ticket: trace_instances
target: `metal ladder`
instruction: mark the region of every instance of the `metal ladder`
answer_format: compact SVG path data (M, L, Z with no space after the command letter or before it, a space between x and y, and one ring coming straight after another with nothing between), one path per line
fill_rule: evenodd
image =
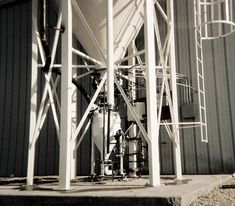
M195 34L195 38L196 58L197 76L198 94L199 114L200 127L201 137L201 141L204 142L208 142L207 125L206 105L205 92L204 71L203 58L202 37L201 19L201 15L200 0L194 0L194 18Z

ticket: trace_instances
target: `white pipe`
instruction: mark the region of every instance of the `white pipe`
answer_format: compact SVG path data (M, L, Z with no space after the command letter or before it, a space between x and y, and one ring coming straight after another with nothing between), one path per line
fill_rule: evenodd
M128 174L134 177L136 176L137 166L137 154L136 156L137 150L137 142L136 140L133 140L129 141L129 169L133 170ZM136 87L136 74L135 76L136 71L135 67L133 67L128 71L131 73L128 73L128 77L131 81L129 90L131 93L131 100L134 101L135 101L137 96ZM135 59L136 54L140 53L141 52L145 53L145 50L135 53L134 49L135 47L135 41L133 40L130 44L128 48L128 54L130 58L128 60L128 65L135 65L136 63L136 57ZM137 128L136 124L133 124L133 122L129 132L129 137L132 138L136 138L137 134Z
M106 0L107 18L107 59L107 97L108 105L113 106L114 106L114 65L113 42L113 0Z
M124 175L123 164L123 136L122 135L118 138L120 138L119 143L120 141L120 174L123 175Z
M225 16L227 21L229 21L230 20L229 15L229 1L227 0L225 0ZM232 5L231 4L231 6L232 6Z

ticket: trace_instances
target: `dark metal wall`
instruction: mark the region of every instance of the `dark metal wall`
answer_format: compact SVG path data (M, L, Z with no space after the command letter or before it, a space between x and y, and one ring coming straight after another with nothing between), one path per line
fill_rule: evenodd
M31 1L23 1L22 3L7 5L0 7L0 93L0 176L22 176L26 175L29 120L30 83L31 45ZM188 174L217 173L232 173L235 169L235 145L234 141L235 119L235 36L234 34L224 39L209 41L204 43L204 48L207 96L208 126L209 144L201 143L198 129L188 129L181 132L182 159L183 167L183 172ZM193 0L177 0L175 7L176 32L177 68L179 72L184 74L193 79L192 83L195 87L196 72L193 21ZM45 124L39 139L36 155L36 164L35 173L38 175L58 174L58 145L53 121L50 114ZM169 139L164 131L162 131L160 140L161 146L161 171L164 175L173 173L172 151L172 146ZM82 142L81 147L78 152L79 157L78 162L78 173L84 175L89 173L89 168L90 138L88 134L86 139ZM81 112L85 107L85 99L79 106ZM55 21L55 14L49 13L51 21ZM39 83L39 88L42 87L42 79Z
M27 163L27 149L29 117L28 113L29 109L29 87L31 56L30 52L31 48L30 42L31 37L30 33L31 29L31 25L29 20L31 17L31 11L30 4L26 2L23 3L7 5L0 7L0 85L0 175L3 176L15 175L20 176L25 174Z

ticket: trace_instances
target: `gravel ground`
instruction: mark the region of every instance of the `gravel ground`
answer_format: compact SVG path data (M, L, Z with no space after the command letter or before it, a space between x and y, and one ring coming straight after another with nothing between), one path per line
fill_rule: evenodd
M223 183L221 187L216 188L209 193L206 194L200 197L189 206L235 206L235 180L235 176L228 181L224 183ZM233 187L234 187L234 188L230 188Z

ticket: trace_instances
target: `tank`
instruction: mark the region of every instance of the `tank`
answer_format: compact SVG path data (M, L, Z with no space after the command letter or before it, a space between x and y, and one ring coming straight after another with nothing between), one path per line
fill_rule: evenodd
M95 143L101 154L102 154L103 150L103 137L105 134L105 146L107 142L107 138L108 118L108 114L107 110L104 114L101 110L101 112L98 112L94 113L92 124L91 129L92 127L92 137ZM121 120L120 116L118 112L111 112L110 115L110 150L111 152L116 142L115 138L114 137L119 130L121 130ZM107 160L109 158L109 154L107 154L106 157ZM107 145L105 148L105 151L107 151ZM104 127L105 128L105 132L104 129ZM105 121L104 119L105 117Z
M73 18L72 22L73 28L73 32L75 36L79 41L89 55L102 63L104 68L106 65L106 58L107 54L106 43L106 0L74 0L72 4L73 6ZM144 1L140 0L114 0L113 11L114 14L113 18L114 28L114 62L120 59L125 55L127 47L130 43L137 35L144 21ZM53 0L54 4L57 9L61 7L61 0Z

